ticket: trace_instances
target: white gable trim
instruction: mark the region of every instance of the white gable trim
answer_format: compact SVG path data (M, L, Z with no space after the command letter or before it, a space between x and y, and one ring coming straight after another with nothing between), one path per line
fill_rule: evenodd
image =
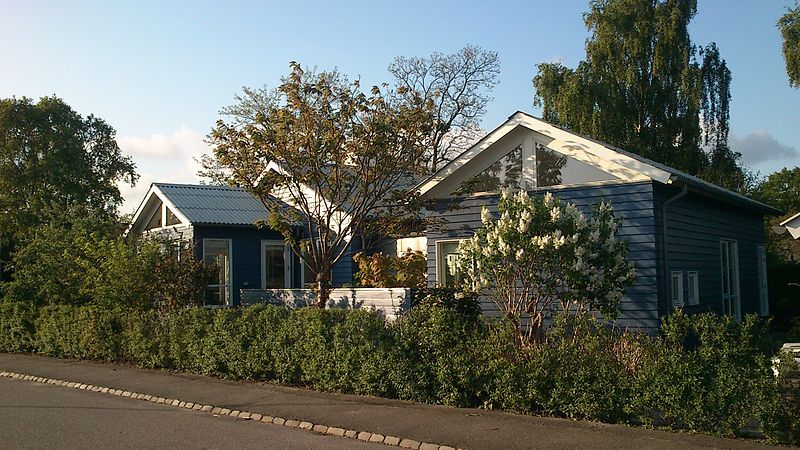
M145 220L149 220L152 214L143 214L148 210L147 206L151 198L155 196L162 202L162 210L158 213L162 214L162 223L167 223L164 216L165 212L164 207L168 208L176 215L182 224L178 225L165 226L161 228L166 228L178 226L191 226L191 222L169 199L158 187L154 182L150 187L147 193L135 212L128 228L125 233L126 235L135 229L138 233L142 231L143 226L139 226L141 221Z
M794 239L800 239L800 213L797 213L780 223L780 225L786 228Z
M521 112L517 112L498 128L485 136L464 153L460 155L418 186L421 195L427 194L444 180L455 173L480 153L488 149L517 128L522 127L552 139L547 147L599 168L627 181L636 181L655 180L666 184L671 182L671 174L654 166L644 163L591 140L561 129Z

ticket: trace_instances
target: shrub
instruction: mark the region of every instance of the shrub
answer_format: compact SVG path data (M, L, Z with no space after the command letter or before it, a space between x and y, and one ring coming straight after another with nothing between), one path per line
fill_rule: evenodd
M649 345L644 364L634 377L636 394L631 405L632 412L645 422L652 424L656 418L672 427L732 436L745 426L754 413L754 406L763 403L765 388L772 382L767 357L761 341L765 325L754 315L747 316L741 324L729 316L719 316L711 314L687 315L679 311L663 322L660 337Z
M776 368L778 372L775 384L768 389L760 413L760 419L765 435L771 440L797 446L800 442L800 363L796 362L790 353L784 351L778 359Z
M390 256L379 253L368 255L357 253L353 256L353 260L358 264L358 271L355 276L357 284L364 287L375 287L382 288L395 287L424 288L427 282L427 259L422 251L413 251L409 250L401 256Z
M0 301L0 352L29 352L35 350L35 331L36 309L28 303L11 301Z
M481 309L478 296L473 293L466 293L450 288L424 288L412 290L412 297L411 302L413 306L426 307L435 307L449 309L461 316L470 320L477 320L481 313Z

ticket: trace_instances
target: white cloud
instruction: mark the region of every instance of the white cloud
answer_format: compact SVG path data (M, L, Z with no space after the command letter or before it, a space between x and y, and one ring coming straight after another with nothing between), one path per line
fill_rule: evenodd
M168 135L160 134L154 134L146 138L131 137L123 136L118 138L117 141L123 153L137 158L158 159L170 159L179 157L187 153L207 148L205 143L203 135L185 126L183 126Z
M201 180L197 173L201 166L196 162L203 154L210 153L210 149L204 141L204 136L191 128L183 126L169 134L155 134L145 138L123 136L116 139L123 153L132 157L135 163L140 177L135 186L120 184L118 186L123 197L123 203L120 209L120 213L133 213L153 182L184 183L197 183Z
M769 133L765 131L756 131L742 137L732 132L729 142L730 148L742 154L742 159L745 164L755 166L773 165L785 161L796 161L800 156L800 151L796 148L782 143L777 140Z

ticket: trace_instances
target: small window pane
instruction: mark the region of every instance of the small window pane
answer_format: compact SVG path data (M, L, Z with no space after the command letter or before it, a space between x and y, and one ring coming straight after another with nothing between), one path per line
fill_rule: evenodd
M282 244L278 245L265 245L264 261L265 283L265 289L281 289L285 287L285 262L284 258L285 252L285 247Z
M177 225L181 223L180 219L168 208L167 209L167 221L166 225L169 226L173 225Z
M592 182L617 180L618 178L602 170L573 158L548 149L540 143L536 143L536 163L537 187L544 187L562 185L580 184Z
M454 287L461 281L461 277L455 267L455 263L458 256L458 242L443 242L437 244L437 253L439 273L439 282L442 287Z

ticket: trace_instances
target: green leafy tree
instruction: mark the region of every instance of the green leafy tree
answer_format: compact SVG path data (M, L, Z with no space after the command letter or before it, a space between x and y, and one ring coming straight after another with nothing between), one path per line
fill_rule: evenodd
M27 98L0 99L0 258L10 256L8 248L14 246L33 227L56 219L65 211L80 207L86 214L104 219L115 217L117 207L122 199L117 185L119 181L134 183L137 178L131 158L122 155L116 142L114 129L101 119L92 116L82 117L61 99L54 97L43 97L36 103Z
M786 64L786 69L790 85L796 88L800 88L800 3L796 3L794 8L789 8L786 14L779 19L778 26L781 32L783 39L783 53Z
M170 310L184 306L202 304L204 289L218 273L214 267L208 268L194 258L194 249L187 247L176 247L175 243L156 238L124 240L117 221L100 216L85 216L81 210L73 210L61 215L59 219L38 226L28 231L12 260L15 278L3 286L6 298L42 306L62 304L80 305L93 304L109 307Z
M484 114L486 106L491 100L491 92L496 85L500 69L500 62L497 52L487 50L477 46L467 46L453 54L434 53L429 57L396 57L389 67L389 71L395 77L397 85L412 95L419 95L433 104L434 125L425 155L425 161L429 172L433 173L474 142L481 136L480 120Z
M730 189L745 190L749 180L740 168L739 155L728 148L730 88L731 74L714 43L698 50L689 35L688 25L696 13L696 1L646 0L593 0L584 21L591 34L586 44L586 58L574 69L555 63L540 63L533 82L536 92L534 104L542 107L544 119L690 173L701 176Z
M430 103L416 95L406 96L404 90L394 92L382 87L373 87L368 95L363 93L358 81L350 82L336 71L315 73L306 72L296 63L291 63L291 72L275 91L251 91L236 105L223 111L231 120L219 121L209 137L214 149L214 159L206 164L207 172L250 190L269 210L268 225L282 233L286 241L316 277L319 308L326 305L331 287L331 268L349 252L349 239L365 233L376 223L384 224L386 220L404 218L402 205L409 199L408 189L418 171L430 128ZM295 232L300 225L305 229L302 233Z

